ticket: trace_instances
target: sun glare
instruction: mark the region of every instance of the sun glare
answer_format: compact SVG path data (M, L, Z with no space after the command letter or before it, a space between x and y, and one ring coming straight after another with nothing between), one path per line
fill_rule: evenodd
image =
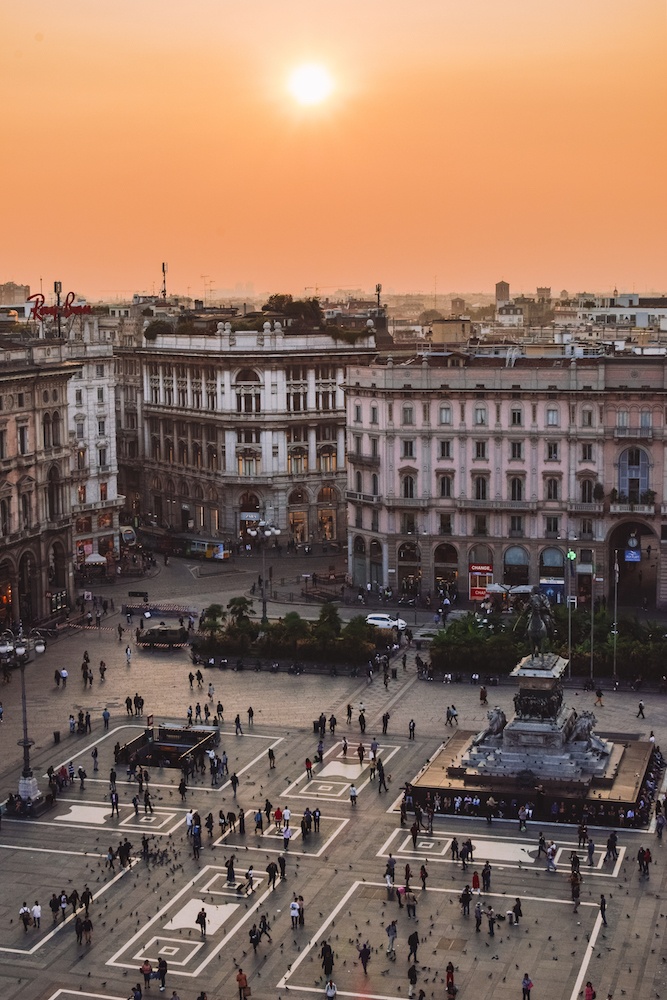
M299 67L293 71L289 79L289 89L294 98L301 104L306 105L319 104L328 98L333 89L333 82L327 70L322 66L315 64L308 64Z

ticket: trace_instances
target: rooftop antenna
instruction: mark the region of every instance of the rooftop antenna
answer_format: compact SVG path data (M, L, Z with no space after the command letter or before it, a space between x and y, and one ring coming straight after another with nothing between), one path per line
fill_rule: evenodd
M163 301L166 301L167 297L166 277L168 268L167 262L162 262L162 272L163 278L162 282L161 297Z
M381 300L382 284L378 282L375 287L375 291L377 298L377 304L378 310L381 309Z

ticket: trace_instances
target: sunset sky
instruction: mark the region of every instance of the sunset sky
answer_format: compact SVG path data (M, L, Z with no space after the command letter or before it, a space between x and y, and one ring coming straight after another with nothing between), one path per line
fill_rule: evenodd
M161 261L169 262L169 290L202 296L206 280L214 290L252 282L257 290L302 292L306 286L371 288L377 281L397 293L489 289L503 277L518 292L543 284L570 289L666 290L667 61L665 0L300 0L7 0L0 15L3 49L0 71L2 114L3 238L0 247L0 278L51 288L54 279L90 297L114 298L159 286ZM290 89L291 73L305 63L325 69L333 89L320 103L299 104Z

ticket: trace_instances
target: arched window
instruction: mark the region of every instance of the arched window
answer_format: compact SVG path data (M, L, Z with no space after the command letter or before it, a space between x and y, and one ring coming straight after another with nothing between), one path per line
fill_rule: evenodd
M641 503L641 497L650 487L650 467L649 456L644 449L636 447L624 449L619 458L619 493L627 497L630 503Z
M510 481L510 498L514 501L523 501L524 497L524 482L522 478L518 477L513 477Z
M478 500L488 500L488 481L486 477L482 476L478 476L474 478L474 498Z
M371 481L371 492L373 496L379 496L379 480L377 474L372 474Z
M357 493L363 493L363 477L361 472L357 471L355 474L355 488Z
M372 404L370 408L370 422L373 426L378 424L378 408L376 404Z
M405 499L413 499L415 495L415 481L413 476L408 475L403 478L402 487L402 494Z
M183 441L179 441L179 463L184 466L186 466L189 464L188 453L188 448L187 443Z
M0 534L7 537L11 532L11 502L10 498L2 498L0 501Z
M161 492L162 488L161 480L158 476L154 476L152 480L152 490L156 492Z
M617 412L616 426L619 428L627 428L629 425L629 412L625 409L619 409Z
M54 412L52 420L52 439L54 447L59 447L61 443L61 420L59 412Z
M46 413L43 417L42 421L44 449L52 448L52 427L50 414Z
M59 517L62 511L62 488L60 478L57 469L53 468L49 471L48 477L47 494L48 520L54 520Z
M592 503L594 498L593 496L594 484L593 480L585 479L581 481L580 489L581 503Z

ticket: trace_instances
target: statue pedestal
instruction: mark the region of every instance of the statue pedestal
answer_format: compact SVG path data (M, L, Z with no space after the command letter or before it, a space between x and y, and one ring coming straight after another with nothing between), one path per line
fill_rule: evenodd
M28 799L35 801L40 797L40 793L38 783L36 778L34 776L30 777L21 777L19 780L18 793L22 800L26 801Z

